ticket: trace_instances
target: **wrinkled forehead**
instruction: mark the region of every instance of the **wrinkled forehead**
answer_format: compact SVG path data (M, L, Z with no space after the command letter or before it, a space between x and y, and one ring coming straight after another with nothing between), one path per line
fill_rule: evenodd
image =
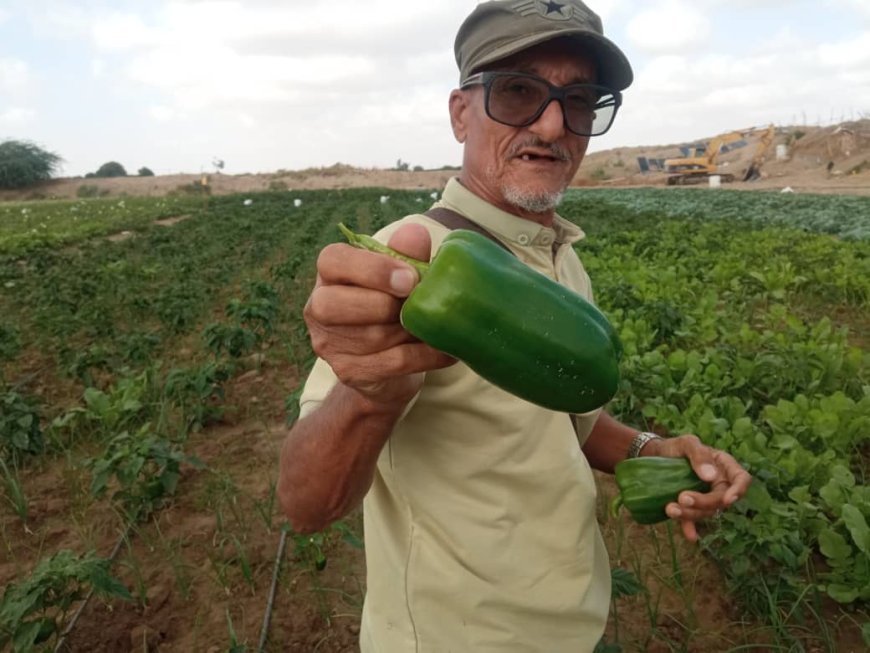
M511 71L532 73L545 77L557 77L564 81L560 83L587 82L597 82L597 63L591 50L571 39L556 39L526 49L486 66L484 70L497 71Z

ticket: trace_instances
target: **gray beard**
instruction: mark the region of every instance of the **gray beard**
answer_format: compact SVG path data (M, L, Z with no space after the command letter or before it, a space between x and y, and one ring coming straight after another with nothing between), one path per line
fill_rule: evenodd
M534 193L520 188L509 186L501 187L502 194L508 204L525 211L538 214L547 213L553 211L562 201L564 193L556 191L554 192Z

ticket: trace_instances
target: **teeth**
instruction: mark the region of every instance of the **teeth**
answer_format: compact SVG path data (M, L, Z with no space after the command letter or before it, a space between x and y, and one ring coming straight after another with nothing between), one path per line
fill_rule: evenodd
M530 161L531 159L530 155L526 154L525 153L522 157L523 160L526 161Z

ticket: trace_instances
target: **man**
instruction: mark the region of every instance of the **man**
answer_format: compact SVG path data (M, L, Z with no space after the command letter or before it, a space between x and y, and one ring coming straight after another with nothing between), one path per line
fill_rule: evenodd
M710 493L686 492L666 509L692 541L697 538L695 522L733 504L746 490L751 479L729 454L703 446L694 435L660 439L619 423L601 410L574 416L542 409L493 387L464 365L412 338L399 324L399 310L418 279L410 266L391 258L338 244L324 248L317 261L318 280L304 312L318 359L301 399L301 418L288 435L281 456L280 500L292 525L299 532L319 531L364 501L367 589L360 639L362 653L434 653L484 651L591 652L604 631L610 596L609 562L595 517L596 493L591 467L608 471L629 455L687 457L699 475L713 485ZM455 47L461 86L450 94L449 109L454 136L465 146L461 176L450 181L439 205L461 214L495 236L525 263L591 299L590 282L572 246L584 234L554 210L583 158L590 138L607 130L633 73L622 52L603 36L599 18L578 0L543 2L509 0L479 4L459 29ZM431 218L417 214L386 227L377 237L405 255L427 261L449 230ZM504 310L523 311L522 304Z

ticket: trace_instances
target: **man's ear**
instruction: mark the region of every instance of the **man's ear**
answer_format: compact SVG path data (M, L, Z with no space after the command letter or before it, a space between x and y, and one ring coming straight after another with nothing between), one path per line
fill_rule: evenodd
M451 92L449 99L449 109L451 124L454 136L459 143L464 143L466 139L468 131L468 112L470 108L470 102L469 93L456 89Z

